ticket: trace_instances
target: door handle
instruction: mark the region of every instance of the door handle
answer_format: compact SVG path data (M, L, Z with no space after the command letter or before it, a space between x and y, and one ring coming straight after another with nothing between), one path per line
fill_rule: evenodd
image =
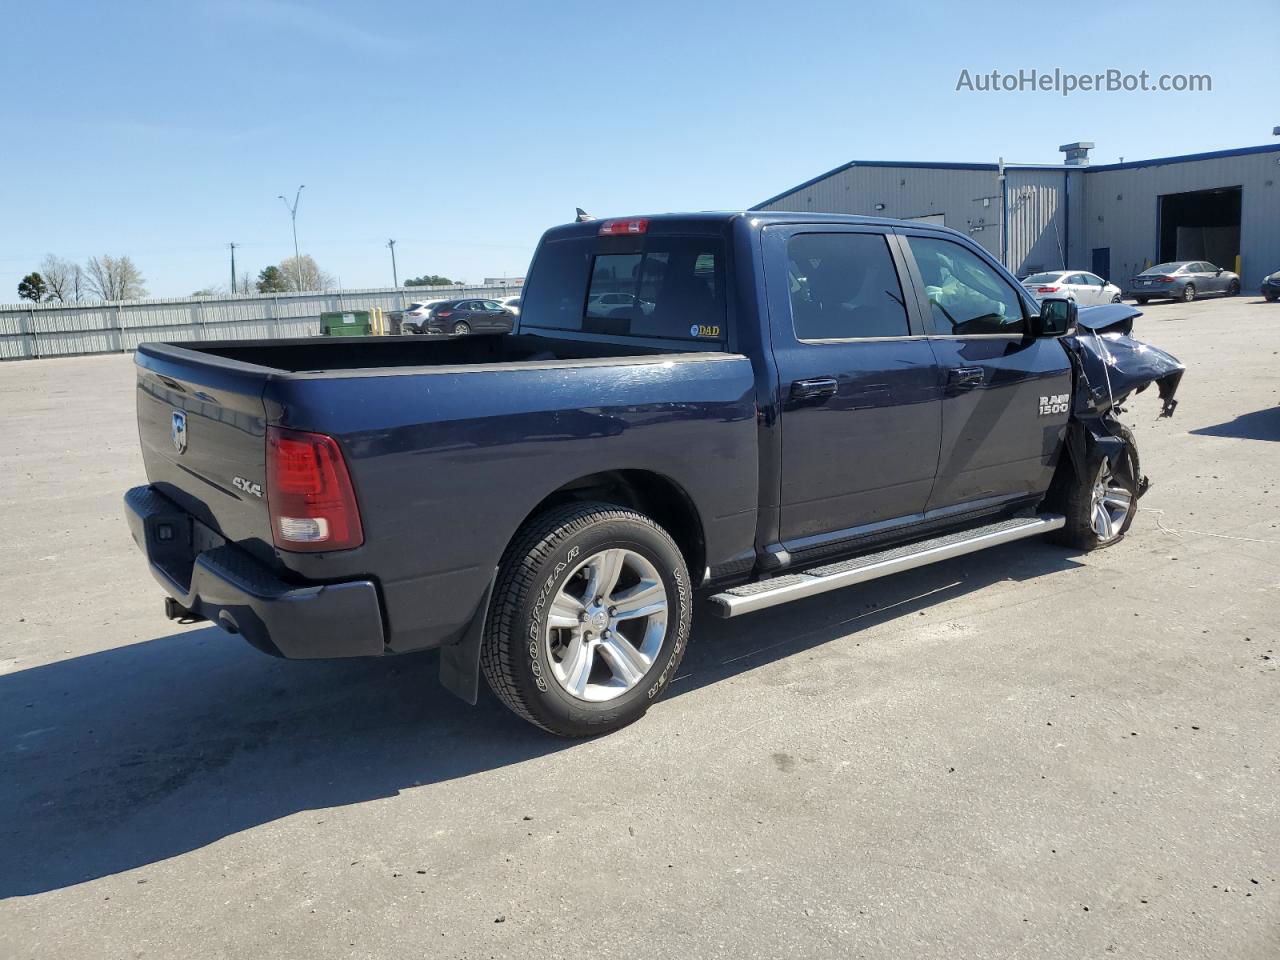
M825 377L794 381L791 386L791 399L813 399L833 396L837 393L838 383L835 377Z
M960 367L948 369L948 386L958 389L970 389L982 384L984 377L983 367Z

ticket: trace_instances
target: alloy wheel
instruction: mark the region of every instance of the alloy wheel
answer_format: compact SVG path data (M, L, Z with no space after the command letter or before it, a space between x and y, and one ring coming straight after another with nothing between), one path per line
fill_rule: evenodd
M550 671L559 686L572 697L591 702L610 701L630 691L645 677L661 650L666 634L670 606L667 588L653 563L636 551L623 548L609 548L591 555L574 569L550 603L542 638Z
M1132 494L1119 480L1112 470L1109 462L1104 460L1094 481L1091 496L1090 518L1091 526L1101 544L1117 538L1123 530L1125 522L1132 508Z

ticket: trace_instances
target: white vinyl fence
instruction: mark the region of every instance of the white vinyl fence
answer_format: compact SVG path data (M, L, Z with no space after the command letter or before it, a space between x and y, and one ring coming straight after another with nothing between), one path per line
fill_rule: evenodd
M66 304L57 302L9 305L0 305L0 360L10 360L132 351L139 343L316 336L319 332L319 317L322 312L364 310L379 307L385 312L401 311L411 302L472 296L494 299L517 295L520 288L499 286L439 287L376 289Z

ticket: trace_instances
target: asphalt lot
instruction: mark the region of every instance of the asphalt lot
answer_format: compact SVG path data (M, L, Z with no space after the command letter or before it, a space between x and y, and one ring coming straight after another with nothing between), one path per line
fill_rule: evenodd
M1176 417L1158 421L1155 395L1139 396L1129 412L1153 486L1125 542L1090 556L1029 540L726 623L701 614L673 692L640 723L599 741L568 743L538 734L489 698L471 709L437 687L433 657L300 663L271 660L212 627L171 625L120 514L120 493L143 479L134 426L131 357L113 356L0 364L0 851L0 957L35 957L733 957L826 956L892 958L1277 957L1280 944L1280 308L1248 294L1230 301L1148 305L1136 333L1188 363Z

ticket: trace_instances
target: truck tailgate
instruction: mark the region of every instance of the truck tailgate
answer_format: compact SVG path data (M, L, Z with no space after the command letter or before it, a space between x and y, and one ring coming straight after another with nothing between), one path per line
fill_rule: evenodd
M265 411L262 397L267 372L242 364L238 370L183 350L181 357L146 345L137 352L137 416L141 447L148 480L158 491L226 538L274 566L275 558L265 491Z

